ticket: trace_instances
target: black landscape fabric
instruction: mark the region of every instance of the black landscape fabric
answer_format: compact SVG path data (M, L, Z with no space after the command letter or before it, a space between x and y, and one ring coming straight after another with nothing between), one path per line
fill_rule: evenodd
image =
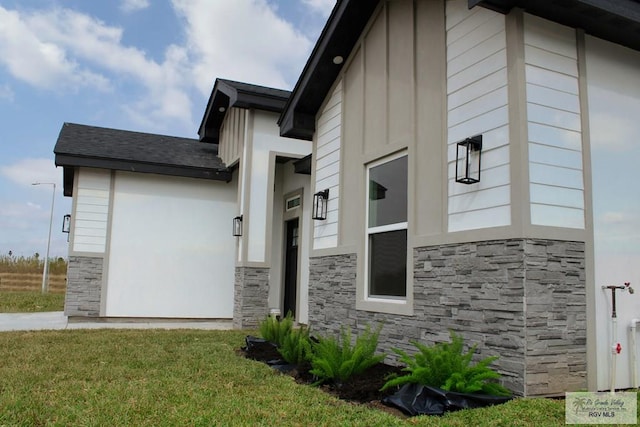
M383 399L383 403L399 409L408 415L412 416L423 415L441 415L447 412L465 409L484 407L504 403L512 399L512 397L494 396L481 394L449 392L435 387L425 386L418 384L404 384L399 391L394 394Z

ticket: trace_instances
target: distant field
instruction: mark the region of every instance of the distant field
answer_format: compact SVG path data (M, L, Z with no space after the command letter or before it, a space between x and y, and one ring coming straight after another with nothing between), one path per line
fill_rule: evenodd
M42 287L42 272L38 273L14 273L0 272L0 291L9 291L30 292L41 291ZM49 291L52 293L64 293L66 289L66 275L57 275L49 274Z
M33 256L29 257L20 257L4 255L0 257L0 291L14 291L25 292L40 291L42 287L43 260L38 257ZM66 289L66 276L67 262L62 258L50 259L49 266L49 291L52 293L64 293Z

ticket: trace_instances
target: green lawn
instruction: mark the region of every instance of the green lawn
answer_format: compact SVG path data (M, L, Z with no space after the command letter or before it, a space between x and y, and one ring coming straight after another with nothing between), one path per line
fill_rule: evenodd
M64 307L64 293L51 293L43 294L40 292L26 292L0 291L0 313L38 312L57 311L62 311Z
M0 332L0 426L67 425L94 426L166 426L257 425L274 426L341 425L382 426L409 425L432 426L543 426L564 425L564 402L544 399L518 399L502 406L454 413L443 417L421 417L401 419L379 410L340 401L315 388L296 384L290 377L276 373L264 364L239 357L235 352L242 344L246 332L239 331L155 330L70 330L39 332Z

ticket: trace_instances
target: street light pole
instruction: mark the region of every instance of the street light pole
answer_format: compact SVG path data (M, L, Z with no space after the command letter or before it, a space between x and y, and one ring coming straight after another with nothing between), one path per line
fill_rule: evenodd
M36 182L31 185L52 185L53 187L52 199L50 217L48 237L46 253L45 258L43 271L42 288L42 294L47 293L48 289L48 277L49 257L51 238L52 227L54 210L55 194L56 184L49 182L42 183Z

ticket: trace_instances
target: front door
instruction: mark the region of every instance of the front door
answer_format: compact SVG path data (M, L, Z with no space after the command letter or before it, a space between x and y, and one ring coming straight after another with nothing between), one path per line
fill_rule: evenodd
M285 265L283 315L285 315L290 312L295 318L296 312L297 289L298 261L299 229L299 218L286 221Z

